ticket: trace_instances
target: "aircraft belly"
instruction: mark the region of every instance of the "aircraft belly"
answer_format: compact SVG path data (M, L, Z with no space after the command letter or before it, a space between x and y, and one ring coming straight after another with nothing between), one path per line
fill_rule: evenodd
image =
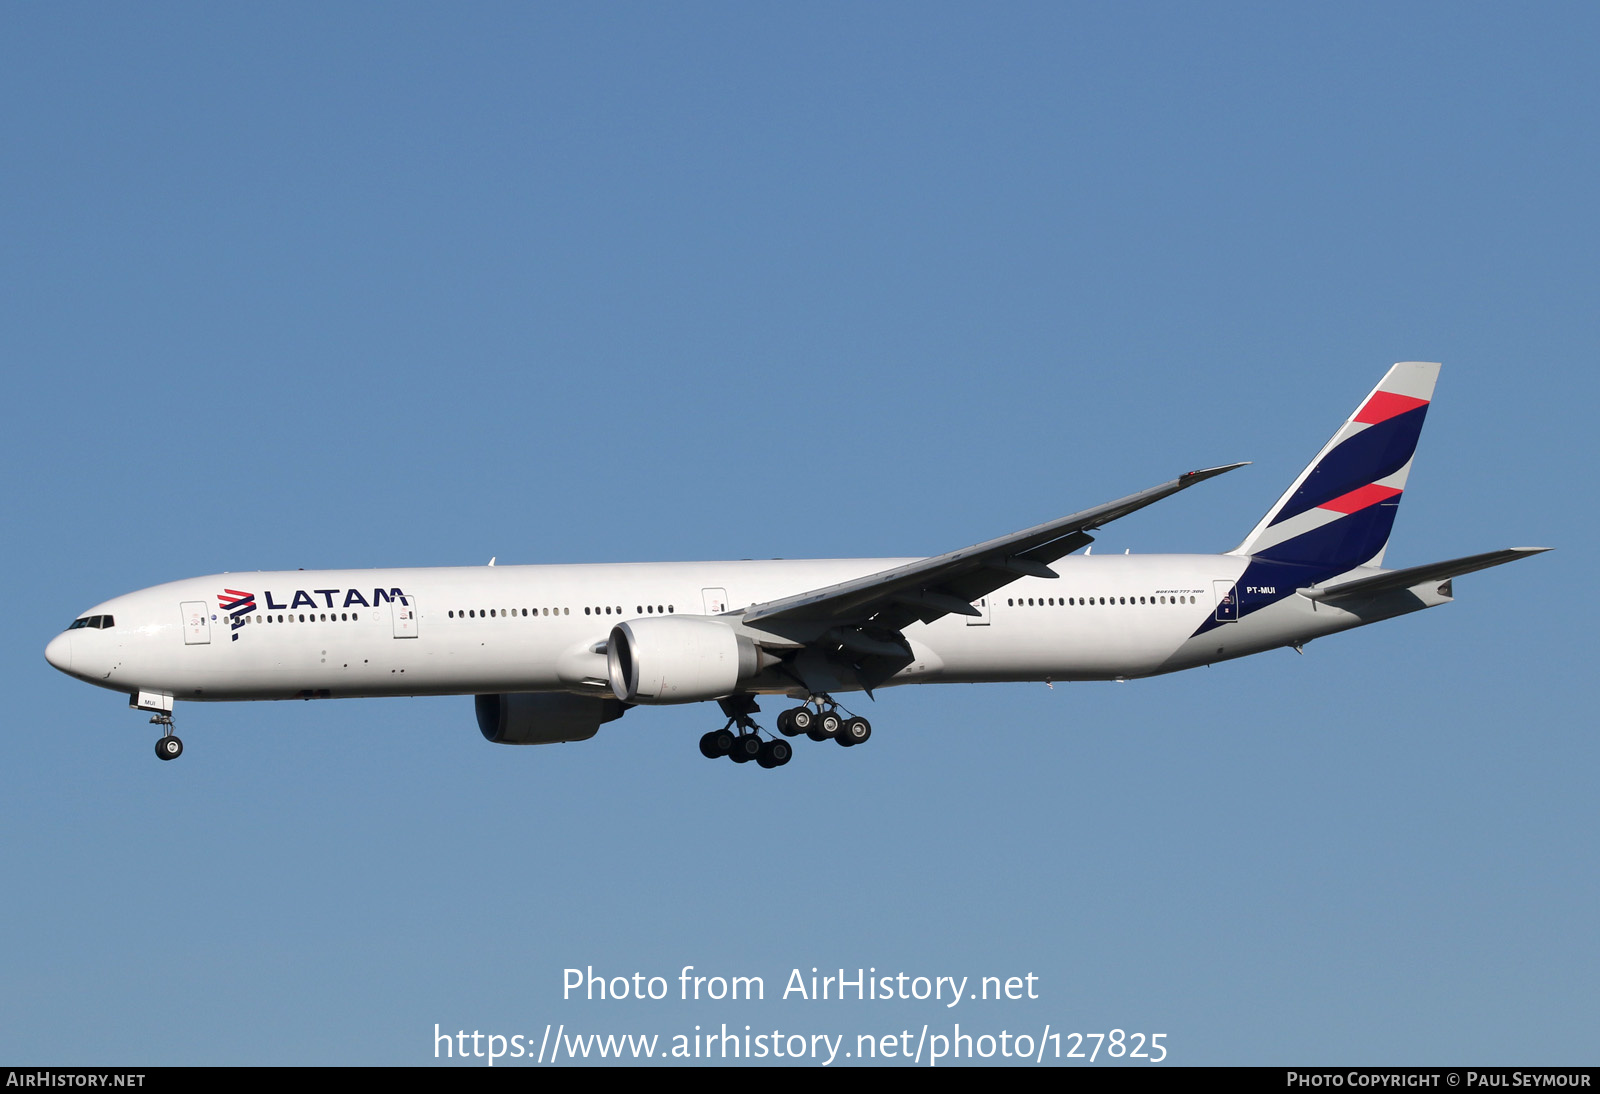
M397 639L385 634L354 636L315 635L308 645L306 632L286 632L281 635L251 634L253 646L243 649L230 642L180 648L161 660L165 663L130 675L142 687L166 691L181 699L214 700L487 693L560 689L567 683L558 673L556 653L540 643L499 635L493 640L444 633Z

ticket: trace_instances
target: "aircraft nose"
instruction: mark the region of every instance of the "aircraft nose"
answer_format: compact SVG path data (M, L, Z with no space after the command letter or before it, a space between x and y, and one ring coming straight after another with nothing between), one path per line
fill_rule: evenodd
M45 653L47 661L54 667L63 672L70 673L72 665L72 640L70 635L65 632L55 637L47 646Z

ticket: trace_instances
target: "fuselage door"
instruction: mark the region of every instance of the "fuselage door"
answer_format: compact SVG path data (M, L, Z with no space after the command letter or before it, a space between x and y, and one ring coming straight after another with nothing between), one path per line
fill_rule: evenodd
M181 608L185 629L185 645L210 644L209 616L209 605L203 601L182 602Z
M418 616L414 598L403 594L390 601L393 620L393 633L395 638L413 638L418 636Z
M983 597L973 603L973 607L977 609L981 614L977 616L969 616L965 617L968 626L986 626L990 624L990 608L987 597Z
M1215 619L1219 622L1231 622L1238 620L1238 600L1234 582L1222 580L1215 580L1214 584L1216 603Z
M707 588L702 590L705 615L720 615L728 610L728 597L725 589L717 588Z

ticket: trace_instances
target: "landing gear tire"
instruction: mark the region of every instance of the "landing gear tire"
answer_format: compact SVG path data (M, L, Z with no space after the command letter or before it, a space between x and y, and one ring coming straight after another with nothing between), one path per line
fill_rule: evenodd
M866 742L871 736L871 725L865 718L853 717L845 721L837 738L838 744L848 747Z
M156 755L163 761L173 760L182 755L183 745L180 739L173 735L168 735L157 741L155 745Z
M842 725L842 720L836 712L828 711L817 716L807 734L810 739L820 742L835 738L839 735Z
M705 734L700 740L699 746L703 756L709 759L716 759L729 755L734 747L735 735L727 730L717 730Z
M763 743L759 737L754 734L742 734L735 739L732 749L728 755L735 763L746 763L753 759L758 759L762 751Z
M766 742L762 745L757 759L759 766L766 769L780 767L789 762L793 752L792 746L785 740L774 739Z
M809 733L816 723L816 716L807 708L801 707L782 712L779 716L777 724L779 731L785 735L791 737Z

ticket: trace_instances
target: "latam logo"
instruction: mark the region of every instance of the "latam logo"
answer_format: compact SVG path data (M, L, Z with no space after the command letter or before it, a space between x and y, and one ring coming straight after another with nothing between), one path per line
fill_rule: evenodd
M239 637L238 631L244 624L245 618L256 609L254 593L230 589L225 589L218 597L219 604L223 611L230 616L232 633L230 637L232 641L237 641Z
M377 607L385 602L405 602L405 594L397 587L387 590L375 587L370 599L359 589L336 589L296 590L289 603L277 603L271 590L264 593L266 611L294 610L303 607L312 609L323 608ZM322 597L321 603L314 597Z
M263 592L264 606L267 611L284 611L301 608L376 607L386 602L408 604L406 597L401 588L373 588L370 598L360 589L336 589L296 590L287 603L278 603L271 590ZM258 609L255 593L230 588L222 591L218 596L219 607L231 618L231 640L236 641L248 615ZM313 595L323 598L319 602Z

